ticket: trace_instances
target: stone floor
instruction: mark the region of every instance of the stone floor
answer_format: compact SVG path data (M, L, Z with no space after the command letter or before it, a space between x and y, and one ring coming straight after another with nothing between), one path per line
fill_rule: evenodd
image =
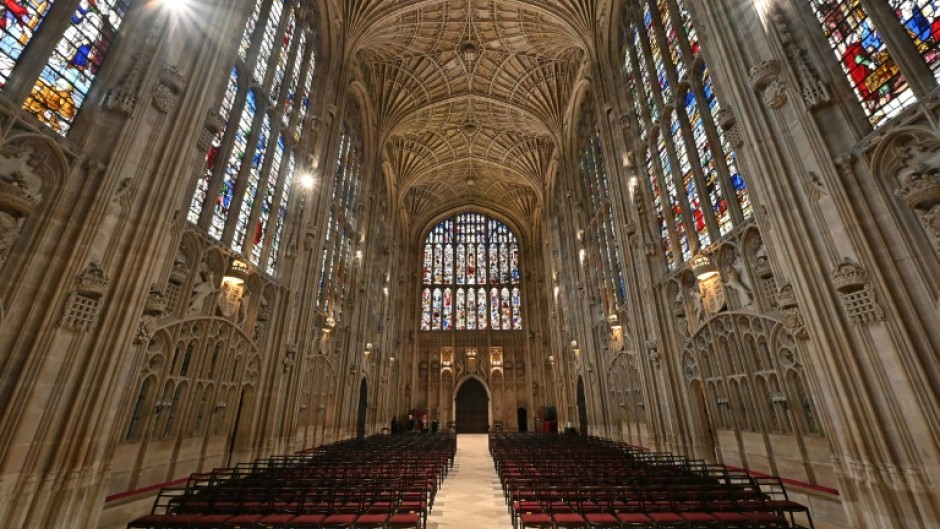
M438 493L431 513L428 518L428 529L510 529L512 524L493 463L488 450L488 435L460 434L457 440L457 452L454 467L450 472Z

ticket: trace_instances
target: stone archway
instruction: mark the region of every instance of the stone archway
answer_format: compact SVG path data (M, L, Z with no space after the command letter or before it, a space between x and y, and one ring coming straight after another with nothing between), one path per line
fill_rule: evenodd
M583 436L588 436L588 418L585 386L583 376L578 376L577 393L577 405L579 425L579 434Z

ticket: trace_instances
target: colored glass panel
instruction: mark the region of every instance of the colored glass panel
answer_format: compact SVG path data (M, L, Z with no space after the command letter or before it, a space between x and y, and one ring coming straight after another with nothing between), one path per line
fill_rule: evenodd
M189 212L188 220L193 223L197 223L205 206L211 180L215 171L220 153L221 143L225 128L229 122L232 108L237 95L239 78L237 69L233 68L226 91L224 95L219 113L225 124L222 131L214 137L206 156L206 167L202 177L198 179Z
M448 288L444 290L444 298L443 302L444 306L443 311L442 330L447 331L452 330L453 326L453 307L452 290Z
M422 295L422 311L421 330L426 331L430 331L432 318L431 293L431 289L424 289Z
M634 47L636 51L639 72L638 76L642 84L642 90L645 95L647 108L651 122L656 123L660 116L660 110L653 95L653 85L650 80L650 73L646 61L645 53L642 44L642 40L639 30L634 35Z
M272 162L267 174L267 179L263 189L261 208L257 223L253 233L246 239L246 245L250 241L252 247L251 254L253 264L259 265L263 247L266 237L266 233L269 228L269 224L276 194L286 147L282 136L277 137Z
M228 217L243 160L248 152L248 143L257 110L257 99L254 91L249 91L246 97L245 105L236 130L231 154L225 168L221 187L218 192L212 220L209 229L209 235L217 239L221 239Z
M466 292L466 330L476 330L477 326L476 290L471 289Z
M258 25L261 14L261 11L264 4L264 0L257 0L254 7L253 11L246 24L246 28L242 36L239 52L240 56L243 60L247 59L248 54L251 48L253 38Z
M290 193L293 188L293 183L296 167L296 161L294 155L290 153L288 160L287 171L285 175L285 180L282 189L282 195L277 206L277 214L275 229L272 237L270 250L268 260L267 270L270 275L276 274L280 256L280 248L287 216L290 197Z
M736 197L745 218L751 217L753 213L753 205L750 199L748 187L744 178L737 167L736 156L726 135L720 128L715 127L721 143L720 150L724 153L725 161ZM703 66L702 76L703 84L703 91L713 124L717 122L720 106L714 93L709 71Z
M238 214L232 246L235 251L240 252L246 243L246 232L254 205L257 198L262 175L262 171L265 160L271 133L270 117L266 113L262 119L262 127L255 148L250 157L245 192Z
M889 0L889 4L896 14L901 23L919 51L933 71L935 78L940 79L940 0Z
M678 34L675 26L666 0L657 0L657 10L659 14L666 40L672 65L676 74L676 78L681 80L687 72L682 53L680 48Z
M254 75L257 82L262 83L267 72L270 59L278 40L279 29L284 7L284 0L273 0L265 26L263 37L259 51L257 62L254 69Z
M486 330L488 326L487 322L488 318L487 311L488 307L486 290L482 288L478 290L477 299L477 324L479 330Z
M694 56L700 52L700 47L696 31L692 23L691 16L684 4L684 0L675 0L675 4L679 13L681 21L681 24L684 30L684 35L689 44Z
M30 41L52 6L53 0L28 0L24 1L6 1L0 4L0 87L4 86L17 63L25 47Z
M515 287L512 291L512 303L513 325L513 330L522 330L521 300L521 290Z
M653 199L653 209L656 215L656 219L662 241L663 249L665 255L670 269L674 269L676 265L676 257L673 251L671 238L669 232L664 210L663 199L658 177L652 155L652 151L648 150L646 160L650 190L651 195Z
M464 330L467 328L466 321L466 292L462 289L458 289L456 293L456 309L455 326L457 330Z
M316 72L317 62L317 57L316 50L313 50L307 63L307 69L305 79L300 96L300 103L299 116L297 122L295 132L295 138L299 139L305 121L310 107L310 99L312 95L314 77Z
M298 95L299 82L303 63L302 63L306 48L307 37L305 32L300 30L299 43L296 51L295 58L290 74L287 92L284 96L284 102L282 118L282 125L285 129L289 127L295 108Z
M282 37L282 43L277 61L274 67L274 77L272 86L269 92L271 101L276 104L282 95L281 93L283 84L287 71L291 49L294 41L294 37L296 29L296 18L294 9L292 6L288 8L288 12Z
M692 128L692 133L695 144L695 149L698 154L706 189L706 194L713 209L715 218L721 235L728 233L733 226L729 208L720 182L716 164L696 96L690 91L686 96L685 109Z
M663 55L660 47L653 21L653 15L648 2L643 1L643 21L648 41L650 45L651 56L658 84L664 100L669 100L669 96L670 84Z
M693 172L677 112L673 113L670 124L673 145L675 149L679 165L678 169L691 210L692 224L696 232L701 249L709 246L711 242Z
M127 11L129 0L85 0L80 2L71 19L70 24L57 44L22 108L63 136L67 133L78 111L81 107L104 61L113 39ZM6 10L10 8L11 2L5 2Z
M663 177L663 186L666 190L669 201L675 228L680 244L682 259L686 261L691 258L691 249L684 221L684 213L679 200L673 176L673 170L672 163L668 155L664 136L660 134L657 144L659 159Z
M914 101L914 95L905 78L891 56L882 38L860 4L860 0L809 0L828 40L873 126L877 126L898 113Z

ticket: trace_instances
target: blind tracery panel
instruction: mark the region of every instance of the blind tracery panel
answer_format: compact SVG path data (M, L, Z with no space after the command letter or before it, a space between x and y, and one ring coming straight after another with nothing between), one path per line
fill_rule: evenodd
M700 53L699 42L689 14L682 0L643 0L639 7L632 3L625 6L623 19L624 35L623 70L629 96L635 105L635 118L639 123L641 145L637 158L645 161L647 188L652 200L655 221L669 269L674 270L752 216L753 210L746 182L738 170L736 157L728 140L717 124L720 106L714 94L710 77ZM642 99L635 96L641 92L647 95Z
M520 285L521 278L518 242L513 232L504 223L477 213L465 213L441 222L430 231L425 241L423 263L423 288L421 296L421 331L480 330L522 330L523 326L521 313L522 299Z
M257 0L240 41L237 60L223 94L219 110L223 123L222 131L213 139L207 154L204 172L197 182L189 210L189 221L205 229L211 237L226 244L269 275L277 275L282 238L297 164L297 149L308 107L316 66L312 24L298 24L300 5L290 0L263 1ZM312 16L302 20L315 20Z

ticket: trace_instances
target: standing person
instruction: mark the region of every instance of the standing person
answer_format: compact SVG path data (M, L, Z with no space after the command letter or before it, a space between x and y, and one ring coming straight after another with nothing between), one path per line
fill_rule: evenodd
M434 418L431 424L431 429L432 433L437 433L439 429L439 422L437 418Z
M413 415L409 413L408 418L408 431L413 431L415 430L416 422Z
M400 425L397 416L393 416L391 420L391 434L394 435L398 434L400 430Z

